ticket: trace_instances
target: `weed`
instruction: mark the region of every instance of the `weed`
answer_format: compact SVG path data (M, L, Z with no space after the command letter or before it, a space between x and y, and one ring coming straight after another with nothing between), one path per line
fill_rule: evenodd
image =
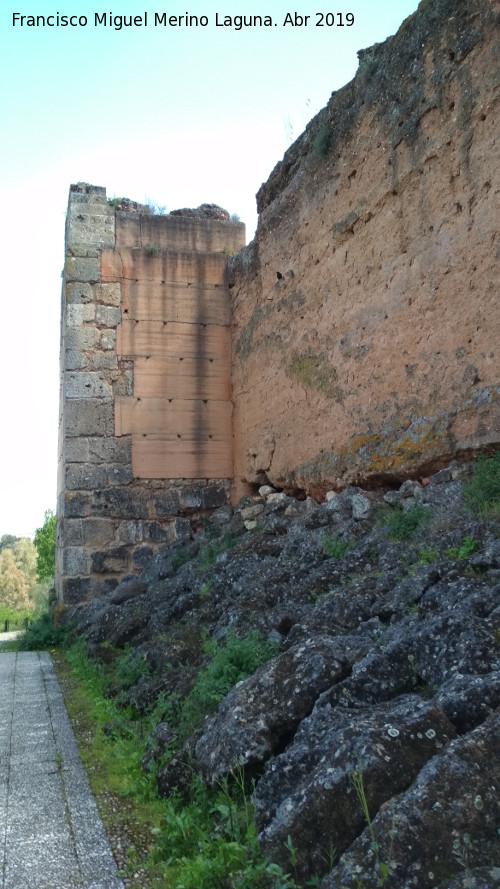
M173 555L172 560L172 569L175 573L182 565L191 560L192 556L186 548L181 545L177 547Z
M392 508L382 509L379 514L379 523L388 526L388 538L396 541L402 541L410 538L428 522L432 515L431 510L418 502L414 502L406 512L399 506Z
M431 564L437 560L439 556L439 552L437 548L427 550L423 550L419 553L418 562L421 564Z
M330 146L332 136L330 128L326 121L322 121L319 125L314 138L313 146L313 150L315 157L322 159L326 157Z
M386 883L390 872L390 864L392 860L392 854L394 834L394 819L390 833L390 845L388 859L389 864L381 860L380 855L380 848L375 836L373 826L368 807L364 784L361 760L358 755L358 768L350 772L349 778L354 788L364 816L369 832L371 843L371 848L375 856L378 874L377 886L382 886Z
M233 547L237 541L237 535L226 533L222 539L209 543L201 550L198 568L201 570L208 568L214 562L218 555L224 551Z
M200 588L198 592L199 596L202 598L208 598L210 594L211 588L211 581L207 580Z
M323 551L327 556L342 559L347 551L351 548L351 544L343 540L339 536L329 537L324 536L322 543Z
M374 56L373 49L368 49L363 51L358 52L359 64L358 70L359 74L367 80L370 80L378 69L378 62Z
M478 548L478 545L474 538L466 535L459 547L451 547L445 550L445 554L452 559L461 559L466 558L476 552Z
M254 672L256 668L276 654L276 646L265 639L255 630L240 638L232 633L227 635L224 645L213 641L206 645L211 658L207 666L199 671L195 685L182 704L179 720L179 736L184 739L201 723L207 713L213 710L234 685Z
M493 456L489 458L483 454L479 456L475 464L472 478L469 484L465 486L464 494L467 505L472 512L484 517L500 517L500 451L497 451Z
M147 196L145 200L145 205L148 211L153 215L164 215L166 210L166 205L161 205L156 202Z
M149 666L143 657L136 652L133 652L130 647L127 647L124 653L114 661L114 674L117 687L123 692L137 684L140 678L149 674L150 670Z
M145 251L147 256L152 256L156 255L160 252L160 248L158 244L149 242L145 247Z

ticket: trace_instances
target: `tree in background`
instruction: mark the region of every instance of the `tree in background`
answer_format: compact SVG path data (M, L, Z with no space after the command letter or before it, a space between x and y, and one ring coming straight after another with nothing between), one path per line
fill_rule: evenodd
M31 539L27 538L22 538L17 540L9 549L12 551L17 568L23 572L28 586L28 592L31 599L31 592L37 581L37 551Z
M46 510L44 517L44 525L40 528L36 529L34 539L34 545L36 549L37 555L36 567L39 581L53 580L55 571L55 539L56 515L50 510Z
M6 534L0 538L0 551L7 547L11 548L14 543L20 539L14 535Z
M30 609L29 586L23 571L16 563L13 550L6 547L0 553L0 603L16 611Z

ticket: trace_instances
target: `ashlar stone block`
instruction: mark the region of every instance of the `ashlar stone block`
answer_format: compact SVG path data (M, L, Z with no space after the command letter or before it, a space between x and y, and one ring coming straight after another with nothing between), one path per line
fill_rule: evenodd
M141 519L148 518L148 496L146 492L140 489L135 489L124 487L118 487L102 490L94 490L92 493L92 515L115 517L123 519L129 519L132 515L136 520Z
M117 326L121 323L121 309L113 306L98 305L96 309L96 322L99 327L113 328Z
M109 329L104 329L101 331L100 340L101 346L103 350L114 350L116 346L116 331Z
M143 522L131 520L129 521L124 521L120 522L117 533L119 542L133 544L142 542L144 534L143 533Z
M121 285L118 283L106 283L102 284L96 285L95 294L95 298L98 303L109 306L121 306Z
M89 462L131 464L132 455L131 448L131 436L126 436L118 438L110 437L103 437L89 438L88 442L89 446Z
M65 351L64 359L66 370L79 370L87 367L88 363L88 358L83 352L72 350Z
M81 372L67 372L65 375L65 394L67 398L109 398L112 394L112 390L110 385L101 372Z
M65 277L67 282L98 283L100 275L99 259L90 257L67 256L65 266Z
M91 559L91 571L97 573L113 573L126 571L129 565L129 549L126 545L119 547L115 547L102 551L93 551Z
M82 520L81 518L65 518L60 524L60 530L59 528L60 537L59 542L60 546L67 547L81 546L84 542Z
M66 322L68 327L81 327L86 322L94 321L96 316L96 307L91 303L85 303L87 304L73 305L68 305L66 311Z
M66 286L66 300L68 304L84 304L93 303L95 296L95 288L100 286L87 283L78 282L68 283Z
M107 484L108 478L107 466L103 465L90 463L77 463L66 465L65 480L66 490L93 490Z
M93 369L98 370L108 370L112 371L118 369L118 360L116 355L112 352L95 352L91 357L91 361Z
M154 498L153 505L155 513L159 516L175 516L179 510L179 493L175 490L158 492Z
M85 575L89 574L90 568L90 557L88 552L82 547L64 547L62 554L62 571L65 576L72 576Z
M90 515L91 503L90 493L80 491L65 491L63 499L63 503L60 502L61 514L64 518L75 517L84 517Z
M67 438L64 443L63 447L64 459L66 463L82 463L89 462L89 441L85 438Z
M100 547L115 542L117 534L118 522L113 519L88 517L82 521L82 528L83 542L88 546L95 548Z
M67 436L103 436L112 435L114 430L114 405L112 400L98 399L84 399L72 398L67 400L65 407L65 431Z
M99 330L93 326L88 326L81 328L70 328L66 330L65 341L65 347L66 351L88 351L96 348L100 341L101 337Z

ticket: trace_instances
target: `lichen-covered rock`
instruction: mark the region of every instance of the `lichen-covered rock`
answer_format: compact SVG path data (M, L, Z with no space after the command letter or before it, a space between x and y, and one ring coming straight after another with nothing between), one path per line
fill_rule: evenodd
M175 789L188 799L194 770L205 782L216 782L239 763L255 782L256 818L263 850L290 873L292 851L298 880L325 875L324 889L371 889L388 869L387 889L482 889L497 886L498 837L490 827L491 797L500 780L492 730L500 702L500 599L500 543L497 523L467 513L462 480L471 474L457 466L421 487L408 484L407 506L419 498L429 510L429 522L401 541L391 539L391 522L402 510L384 505L384 495L352 488L304 512L304 502L278 491L260 496L259 530L244 531L242 512L258 501L247 495L236 507L219 509L187 543L163 547L139 577L130 577L85 605L65 608L61 621L75 623L90 652L109 666L126 645L147 668L135 685L119 692L122 699L145 713L162 697L179 707L210 660L204 638L223 648L228 633L242 636L255 629L278 646L278 655L236 686L186 739L168 708L144 762L156 761L159 794L169 795ZM360 766L369 811L380 847L379 862L350 776ZM371 504L368 517L356 518L359 497ZM341 540L349 547L340 558L331 542Z
M341 647L332 639L318 637L298 645L259 668L251 678L237 684L223 701L215 719L202 735L196 746L197 765L205 780L212 782L218 777L227 774L232 767L238 765L251 769L262 764L275 752L281 750L301 722L310 712L321 692L339 680L346 669Z
M500 714L498 710L472 732L449 743L423 767L410 787L377 812L378 807L369 802L373 834L366 828L342 857L339 863L321 884L322 889L376 889L381 875L377 858L388 867L388 884L393 889L446 889L472 886L489 887L498 886L500 873L494 865L500 861L500 813L498 789L500 781L500 748L498 742L500 727ZM486 876L484 883L466 882L470 868ZM373 850L373 837L378 845L377 856Z
M271 858L287 868L290 864L286 847L288 835L296 851L295 869L302 880L327 871L328 856L334 849L339 854L352 843L363 828L364 815L352 781L353 772L357 770L361 776L368 805L374 811L407 788L425 763L456 735L453 726L436 706L415 696L403 696L393 701L363 709L333 707L320 701L310 716L303 721L289 749L271 762L257 786L255 794L256 822L262 847Z

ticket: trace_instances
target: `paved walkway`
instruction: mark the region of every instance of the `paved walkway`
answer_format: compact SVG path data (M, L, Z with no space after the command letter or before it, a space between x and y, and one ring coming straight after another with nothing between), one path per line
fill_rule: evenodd
M116 868L78 752L55 672L49 654L28 652L10 653L0 652L0 889L123 889L123 883L116 875Z

